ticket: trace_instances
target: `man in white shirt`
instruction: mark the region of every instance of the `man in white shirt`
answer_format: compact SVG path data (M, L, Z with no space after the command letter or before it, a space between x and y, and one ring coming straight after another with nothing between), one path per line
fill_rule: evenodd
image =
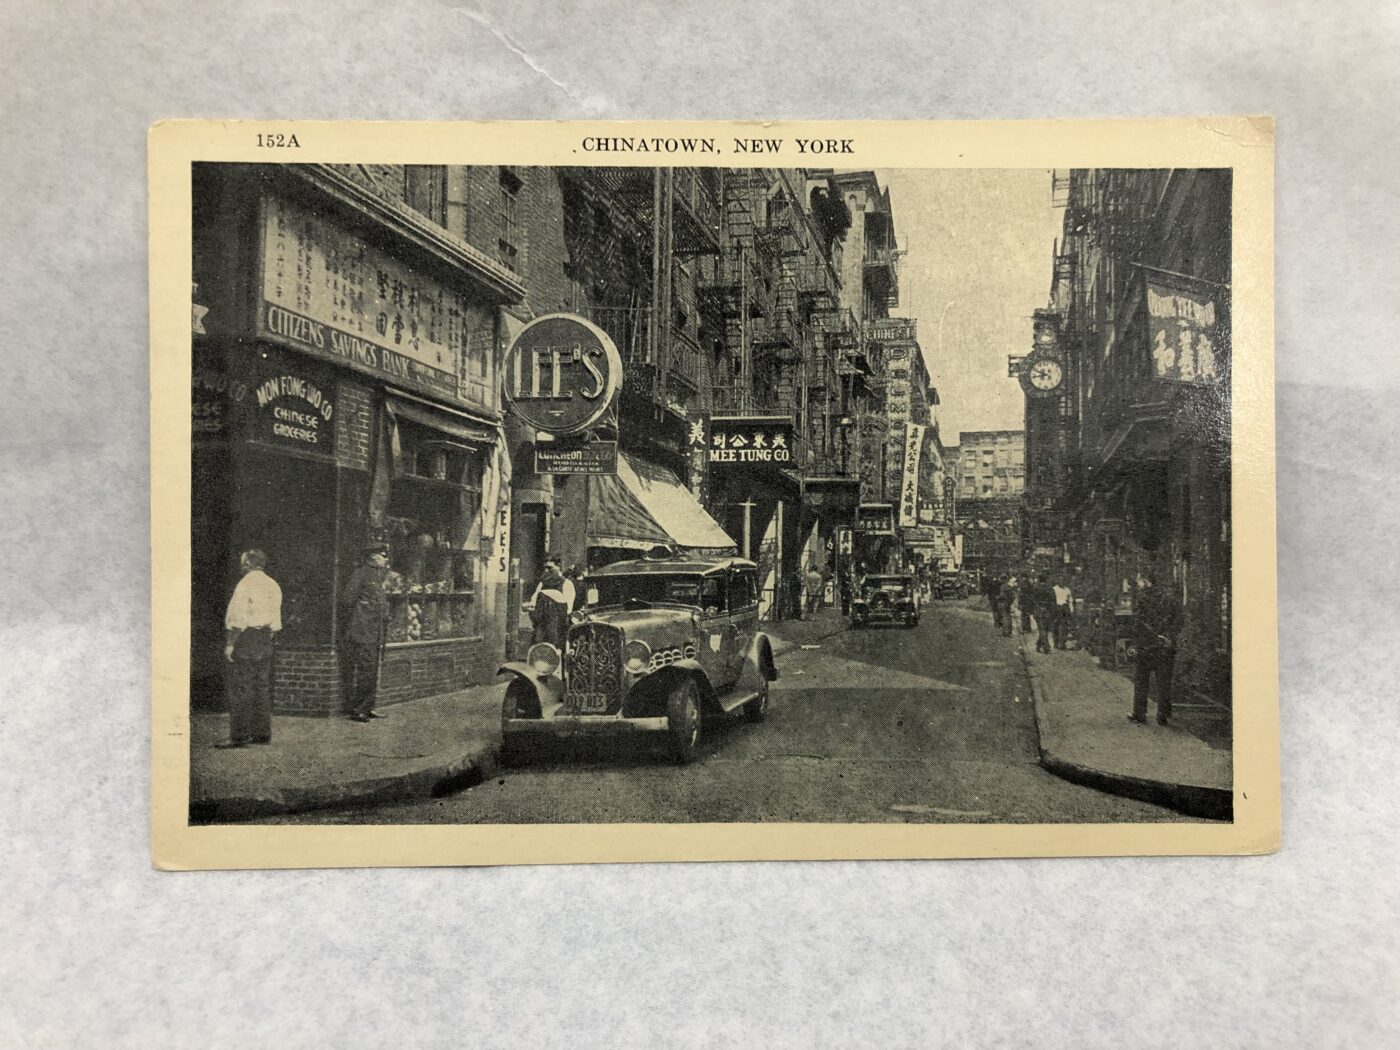
M1053 587L1055 605L1053 626L1054 632L1054 644L1057 649L1065 650L1068 632L1073 619L1073 594L1065 579L1060 578Z
M267 558L263 551L247 550L239 558L242 576L229 601L225 619L228 699L230 714L229 740L220 748L240 748L252 744L271 743L272 672L275 635L282 629L281 616L282 593L279 585L264 572Z

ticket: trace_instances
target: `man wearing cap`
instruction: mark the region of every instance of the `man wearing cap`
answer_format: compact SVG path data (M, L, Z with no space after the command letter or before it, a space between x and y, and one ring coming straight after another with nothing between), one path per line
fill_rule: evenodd
M347 717L359 723L384 716L374 710L377 694L379 669L389 610L384 587L388 569L388 544L372 542L364 550L365 563L356 568L342 591L340 599L341 657L344 708Z
M268 744L271 740L272 675L275 635L282 629L281 616L282 593L279 585L264 572L266 557L263 551L251 548L240 556L241 579L232 593L226 612L226 647L228 697L230 716L229 740L219 748L242 748L249 744Z

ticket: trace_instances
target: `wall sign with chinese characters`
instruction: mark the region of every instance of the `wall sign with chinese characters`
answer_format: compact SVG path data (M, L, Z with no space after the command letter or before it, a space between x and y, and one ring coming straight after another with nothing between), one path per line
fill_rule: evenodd
M899 510L899 524L904 527L912 527L918 525L919 469L926 426L921 424L907 423L906 428L903 459L903 472Z
M894 506L887 503L871 503L858 506L856 511L855 530L858 535L895 535Z
M785 469L793 465L794 428L791 418L783 416L713 416L710 421L708 463L713 467L745 464Z
M470 301L465 295L301 206L269 196L264 207L259 335L402 385L490 409L496 324L494 308Z
M1149 338L1155 378L1176 382L1201 383L1214 380L1217 373L1216 357L1219 344L1217 308L1214 293L1199 286L1171 280L1153 273L1146 278Z

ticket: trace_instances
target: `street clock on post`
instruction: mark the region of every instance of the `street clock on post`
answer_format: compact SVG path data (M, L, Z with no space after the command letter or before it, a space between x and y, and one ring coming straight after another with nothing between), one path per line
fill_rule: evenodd
M1059 315L1046 311L1036 311L1034 316L1033 337L1033 350L1021 364L1019 379L1027 397L1044 397L1062 392L1065 380L1065 361L1060 349L1058 327Z

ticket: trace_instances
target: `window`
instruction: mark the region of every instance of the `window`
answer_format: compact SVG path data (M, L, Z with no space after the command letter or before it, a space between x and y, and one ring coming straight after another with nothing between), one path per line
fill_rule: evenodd
M523 183L515 168L510 166L499 166L499 213L498 258L509 270L516 271L518 263L518 247L520 243L519 226L519 203L518 196Z
M739 571L730 573L729 580L729 608L731 612L751 608L757 604L757 591L755 575L751 572L745 571Z
M984 481L982 485L982 496L988 496L992 494L992 486L990 482Z
M407 205L440 226L446 226L446 168L438 165L404 165L404 200Z
M401 472L392 482L383 524L390 547L390 574L387 585L392 606L387 641L398 643L464 638L479 634L479 610L475 601L475 578L479 549L469 543L480 512L480 458L475 450L423 426L402 420L398 425L401 453Z
M725 581L720 577L715 576L703 578L702 583L701 605L707 615L714 615L726 610L726 597Z

